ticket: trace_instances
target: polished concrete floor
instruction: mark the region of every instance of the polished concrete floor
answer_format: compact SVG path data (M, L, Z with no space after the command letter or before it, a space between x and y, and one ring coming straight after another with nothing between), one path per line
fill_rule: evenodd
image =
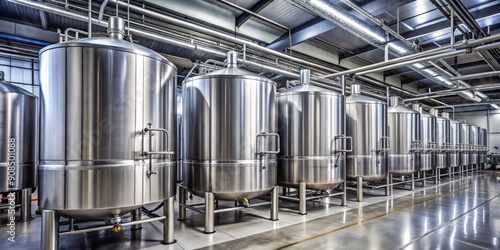
M394 249L499 249L500 227L500 171L483 171L478 173L467 175L460 179L443 178L442 182L437 185L428 183L426 187L417 186L415 190L394 189L393 195L389 197L383 196L383 190L368 190L363 202L356 202L355 193L349 193L347 207L339 207L339 198L331 198L321 203L308 203L308 215L300 215L292 209L298 209L298 204L280 201L280 221L269 221L269 206L265 206L217 214L214 234L203 234L203 215L189 210L186 222L175 221L175 236L177 243L170 245L162 245L161 223L157 222L144 224L142 230L135 231L125 228L122 233L117 234L108 230L60 237L60 249L194 249L198 248L219 249ZM16 224L16 243L8 241L6 214L0 214L0 249L39 249L40 235L40 216L29 222ZM220 206L232 206L233 202L222 202ZM195 197L191 202L196 203L202 201ZM61 230L67 230L67 226L61 226Z

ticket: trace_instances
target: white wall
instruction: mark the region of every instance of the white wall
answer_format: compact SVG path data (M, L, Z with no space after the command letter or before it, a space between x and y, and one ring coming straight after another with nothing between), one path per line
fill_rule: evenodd
M455 113L455 120L465 120L469 124L478 126L482 128L486 128L488 131L488 147L491 152L495 152L500 153L500 151L495 150L494 146L500 147L500 110L490 110L486 111L481 111L467 112Z

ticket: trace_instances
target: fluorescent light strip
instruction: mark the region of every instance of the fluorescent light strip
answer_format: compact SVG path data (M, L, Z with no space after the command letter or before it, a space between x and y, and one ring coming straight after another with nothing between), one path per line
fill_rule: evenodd
M491 106L497 109L500 109L500 107L496 104L490 104Z
M424 69L423 71L431 75L432 76L437 76L438 75L434 70L430 69Z
M337 17L343 21L344 22L352 26L359 31L363 33L367 34L373 38L374 38L380 42L386 42L386 38L381 36L380 35L375 33L367 27L365 27L359 23L343 13L340 12L333 8L329 5L320 0L310 0L310 4L323 11L327 11L330 14Z

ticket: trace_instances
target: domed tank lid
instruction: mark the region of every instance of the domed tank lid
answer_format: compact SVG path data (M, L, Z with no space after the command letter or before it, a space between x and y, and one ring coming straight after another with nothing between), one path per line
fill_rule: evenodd
M237 78L248 79L262 82L266 82L271 84L276 85L276 83L270 79L266 78L254 73L241 69L237 67L237 52L233 51L229 51L227 54L227 67L210 73L209 74L191 77L184 80L184 83L195 80L215 78Z
M35 97L37 97L26 90L22 88L9 83L5 82L4 77L4 72L2 71L0 71L0 92L9 93L13 93L25 95Z
M40 55L46 51L57 48L64 47L98 47L107 48L115 50L124 51L142 55L156 59L165 62L177 70L176 66L160 54L152 50L137 44L134 44L130 42L123 40L125 36L125 27L124 20L115 16L111 16L108 21L108 29L107 33L109 37L95 37L79 39L73 40L66 42L50 45L41 49L39 53Z
M341 95L340 93L329 90L324 88L313 86L310 85L310 70L308 69L301 69L300 74L300 83L301 85L286 89L282 91L278 94L278 96L287 94L302 93L314 93L318 94L337 95Z
M419 114L419 112L407 107L403 106L402 100L401 97L395 96L394 96L390 98L390 106L388 110L388 113L402 113L415 114Z
M351 87L351 95L346 98L346 103L366 103L381 104L385 104L387 103L383 101L378 99L366 96L361 94L361 88L360 84L352 84Z
M432 114L428 113L424 111L422 106L418 103L414 103L413 105L412 103L412 109L413 109L421 114L422 117L428 117L433 118L433 117L435 118L436 117Z

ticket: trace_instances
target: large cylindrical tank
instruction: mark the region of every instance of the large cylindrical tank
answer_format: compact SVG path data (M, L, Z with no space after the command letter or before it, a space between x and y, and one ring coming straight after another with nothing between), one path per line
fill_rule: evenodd
M458 121L450 118L448 113L443 113L443 117L450 119L450 141L449 162L449 167L456 167L460 165L461 157L461 151L460 153L462 140L461 129L461 123Z
M182 146L181 146L183 142L182 137L182 91L178 89L177 94L177 112L176 110L177 118L177 133L176 137L178 148L177 146L177 151L178 159L182 160L183 158L182 150ZM182 182L182 168L181 164L178 164L177 169L177 182Z
M278 160L278 185L288 187L298 187L300 182L306 183L306 188L310 189L325 190L331 189L344 181L344 171L345 159L344 154L345 136L344 120L345 108L345 97L339 93L309 85L309 70L301 70L301 86L290 88L279 93L277 97L278 107L278 122L281 148Z
M420 166L419 170L424 171L432 170L436 165L436 117L433 115L423 111L422 107L418 104L413 104L412 108L420 113L421 117L421 146L423 150L420 155L421 155L421 159Z
M451 125L450 120L442 116L438 116L438 110L434 110L434 115L436 118L436 140L437 146L436 144L437 149L436 154L436 168L440 169L449 167L449 155L452 151L451 142Z
M37 187L37 97L25 90L21 88L4 81L4 72L0 72L0 170L0 193L18 191L24 189Z
M183 180L188 190L199 196L204 197L206 192L212 192L215 199L228 200L238 200L249 199L267 194L277 185L277 154L279 150L279 141L277 129L276 85L274 81L241 69L237 68L237 56L236 52L229 52L227 61L228 67L209 74L186 79L183 85L183 132Z
M480 128L479 139L480 149L481 151L479 155L479 163L482 164L486 162L487 143L487 139L488 133L486 129L482 128Z
M380 100L362 95L358 84L351 85L351 94L346 100L347 135L352 137L352 152L347 152L347 178L354 179L359 176L363 177L363 180L370 181L378 181L383 179L387 173L387 155L390 147L389 142L389 138L387 135L387 104Z
M388 156L389 172L394 175L406 175L411 174L419 170L421 156L420 158L421 144L421 128L420 124L421 120L420 113L410 108L404 106L400 101L399 97L392 97L390 101L390 106L388 109L388 126L391 150Z
M123 19L111 17L108 31L109 37L98 37L75 40L46 47L40 51L41 111L40 189L39 204L43 209L59 211L63 216L81 219L104 219L132 211L146 204L165 200L175 195L176 185L177 146L175 136L177 132L176 121L176 67L161 55L144 47L122 40L125 32Z
M479 133L480 129L478 126L472 125L471 125L469 130L470 138L469 142L470 146L470 159L469 164L478 164L479 162Z
M462 147L461 154L461 158L460 165L464 166L470 164L470 153L471 149L470 140L470 126L472 125L465 123L461 123L460 127L461 133L461 143Z

